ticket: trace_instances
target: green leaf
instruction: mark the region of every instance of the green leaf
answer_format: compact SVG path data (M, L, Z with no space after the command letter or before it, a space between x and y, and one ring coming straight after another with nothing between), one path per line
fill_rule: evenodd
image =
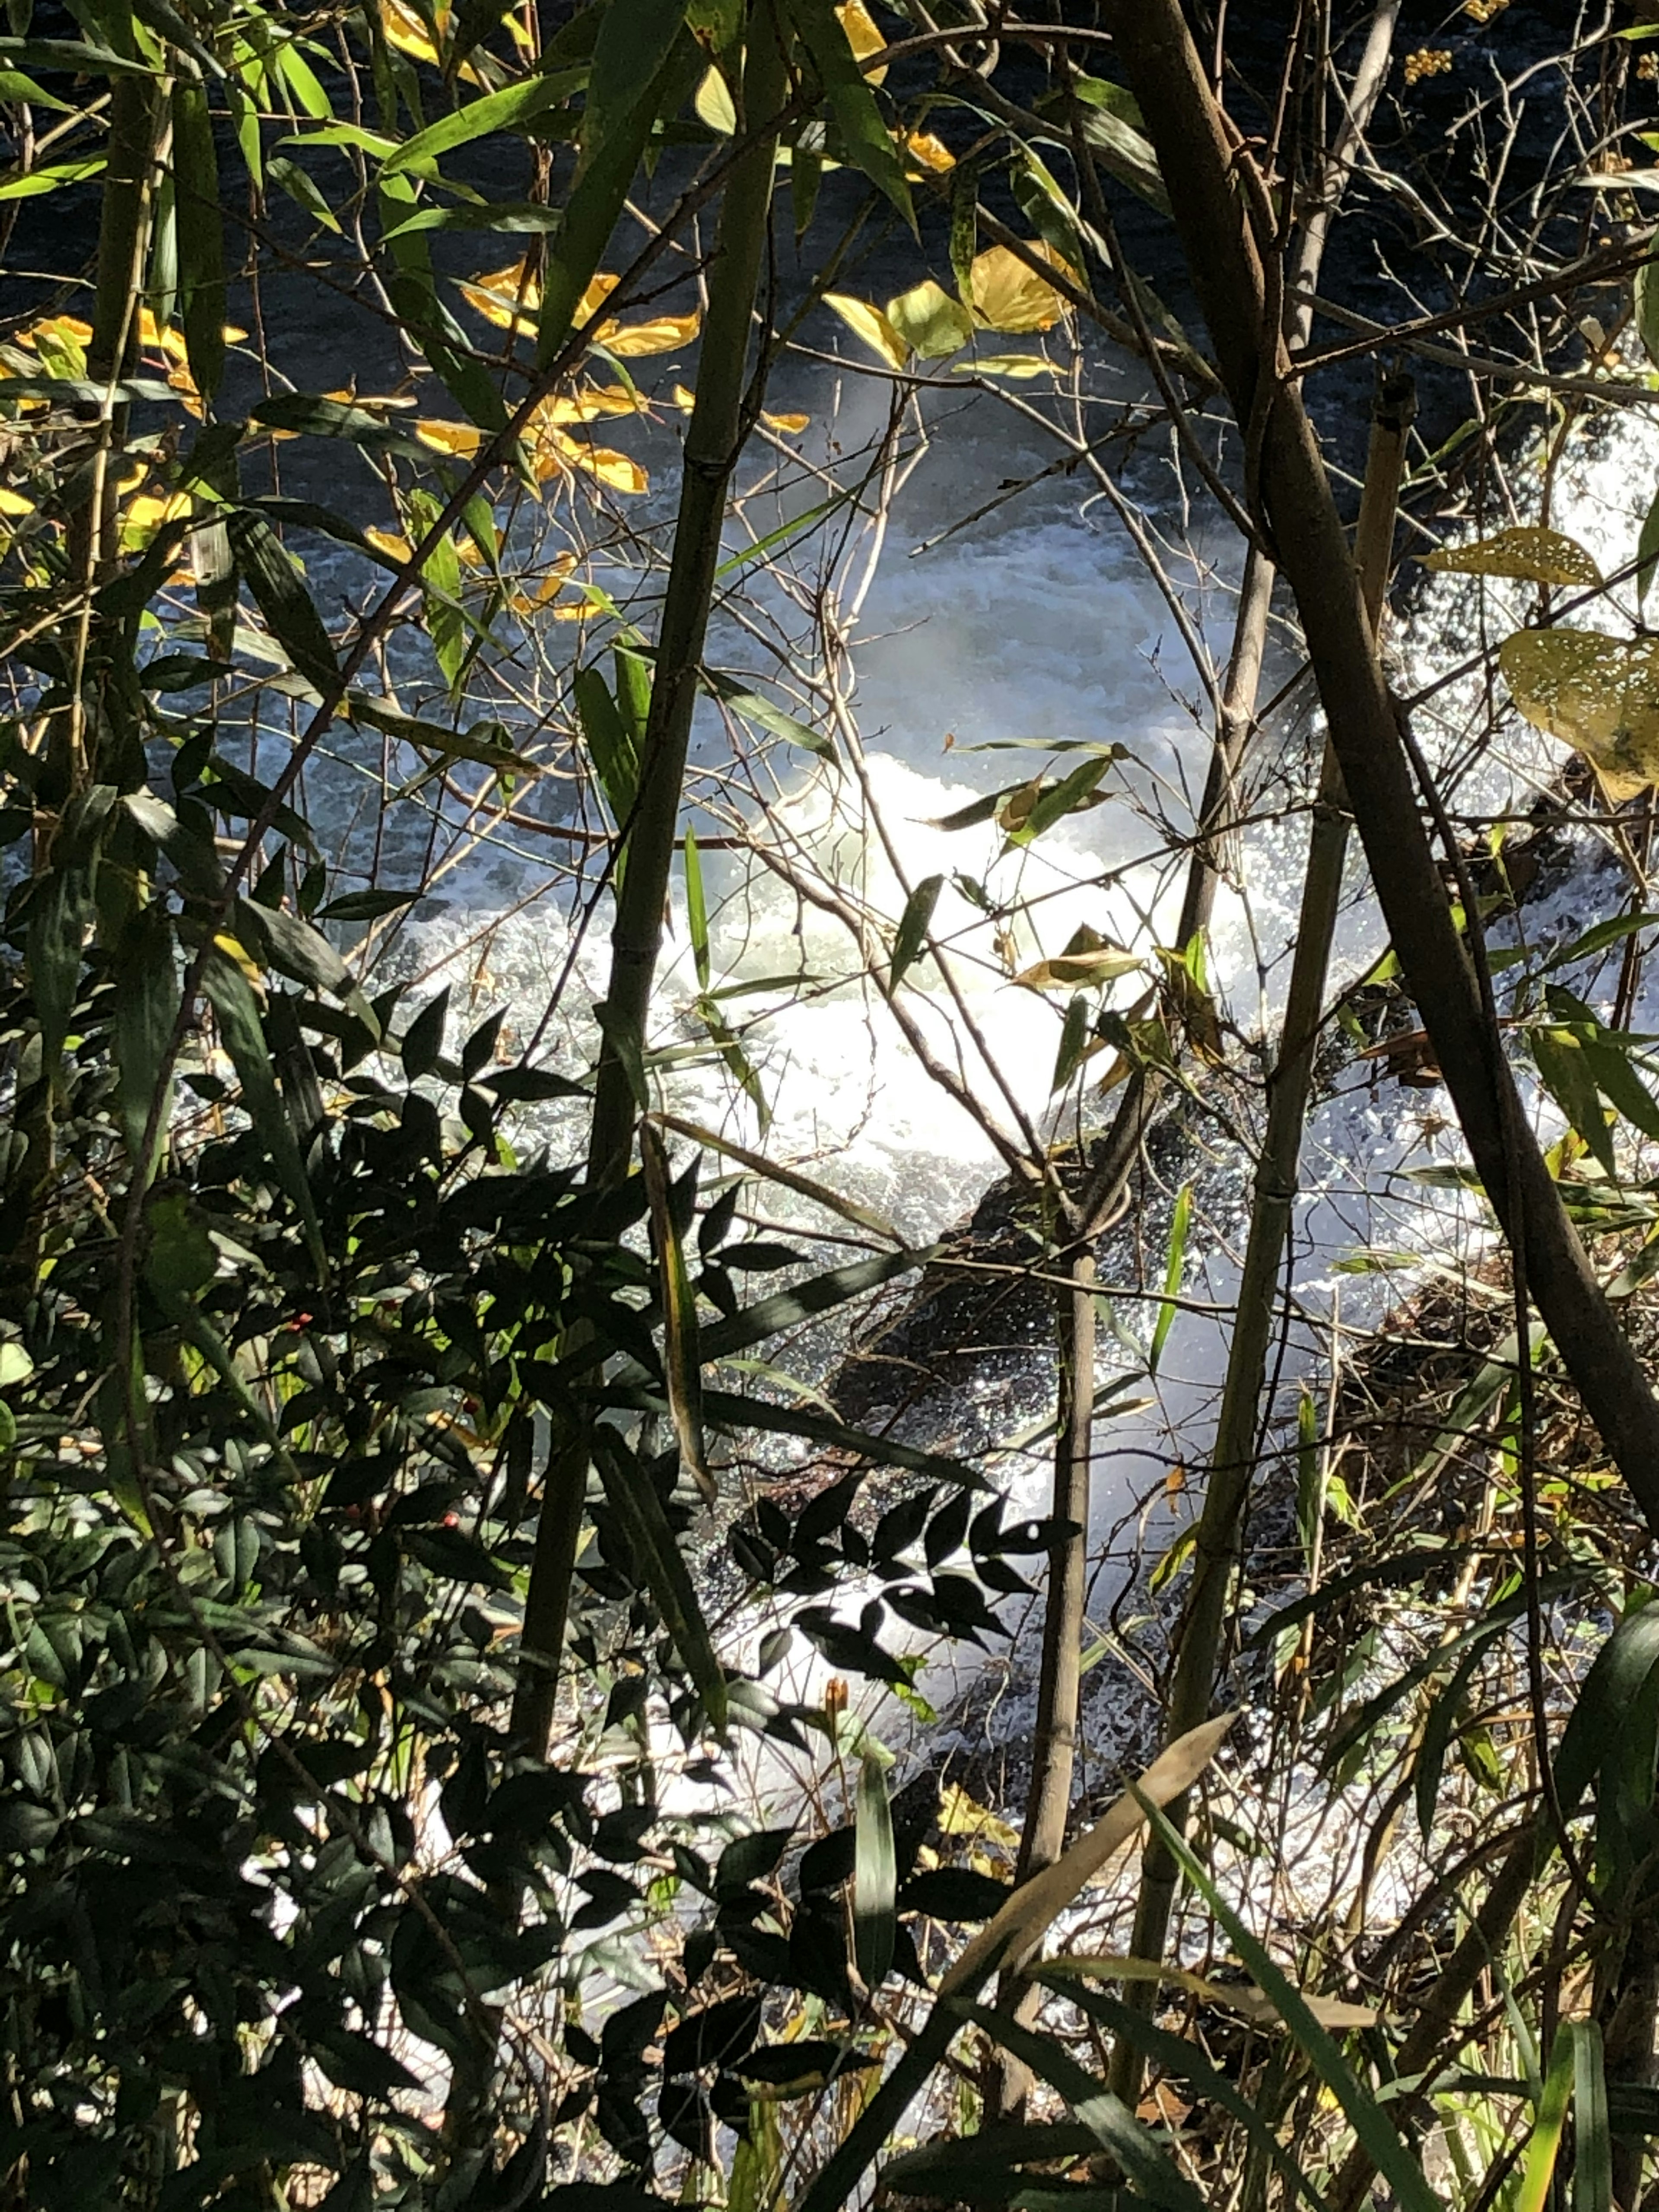
M1596 1158L1610 1181L1617 1177L1612 1139L1595 1079L1578 1037L1567 1029L1540 1027L1529 1029L1528 1037L1541 1079L1573 1128Z
M577 70L532 76L464 106L408 138L385 161L382 173L387 175L410 169L483 137L514 131L536 115L568 97L586 80L587 71Z
M1204 2212L1204 2199L1176 2166L1159 2141L1105 2084L1086 2070L1056 2039L1020 2025L1007 2014L978 2004L963 2004L959 2008L1058 2093L1098 2144L1121 2165L1136 2197L1166 2212Z
M1652 258L1643 264L1637 271L1634 282L1635 322L1639 337L1650 362L1659 368L1659 269Z
M149 1158L142 1158L144 1133L164 1073L181 995L172 937L163 910L153 904L145 908L125 933L114 962L116 990L112 1040L118 1073L122 1116L134 1176L139 1184L148 1184L166 1140L170 1115L166 1097L159 1117L155 1146Z
M882 1761L867 1752L860 1764L855 1804L855 1845L853 1911L855 1963L866 1990L873 1996L892 1967L896 1933L896 1859L890 1809Z
M646 1182L653 1237L656 1247L664 1340L664 1366L672 1419L683 1468L708 1504L716 1501L716 1487L708 1466L702 1421L702 1355L695 1293L690 1285L683 1243L674 1215L670 1167L662 1138L654 1123L647 1121L641 1128L641 1162Z
M205 89L200 82L181 72L175 79L172 95L173 171L181 317L190 372L203 398L211 404L222 383L225 356L224 329L227 301L224 234L216 152Z
M895 1466L972 1490L988 1490L987 1480L961 1462L854 1429L839 1420L801 1408L781 1407L767 1401L706 1389L702 1397L705 1420L737 1431L754 1428L802 1437L878 1463ZM601 1385L593 1393L594 1403L637 1411L662 1413L669 1410L665 1396L654 1389L627 1383Z
M43 196L64 186L81 183L103 173L106 164L104 155L100 155L47 165L0 181L0 203L17 201L27 198Z
M1185 1251L1193 1209L1193 1189L1190 1182L1183 1185L1174 1206L1166 1261L1164 1299L1160 1302L1147 1363L1147 1373L1155 1374L1176 1313L1175 1300L1183 1277Z
M710 945L701 860L694 833L688 828L683 844L689 933L693 951L695 967L700 988L706 992L709 988L711 978Z
M1628 1721L1659 1662L1659 1606L1649 1600L1632 1602L1588 1669L1561 1738L1553 1765L1556 1795L1564 1817L1571 1820L1610 1754L1619 1748Z
M1244 2130L1255 2151L1276 2166L1285 2180L1317 2212L1323 2203L1291 2151L1280 2142L1273 2129L1224 2073L1210 2063L1195 2040L1157 2026L1149 2017L1103 1991L1089 1987L1075 1976L1054 1972L1040 1976L1045 1985L1105 2027L1114 2037L1123 2037L1153 2062L1165 2076L1186 2083L1201 2100L1218 2106Z
M270 631L298 673L324 697L337 697L341 688L338 666L327 630L301 580L298 567L263 515L245 508L231 512L226 522L237 565Z
M1573 2212L1613 2212L1610 2124L1602 2036L1600 2026L1593 2021L1575 2022Z
M342 234L342 225L324 194L308 173L295 161L284 155L274 154L267 157L264 165L266 177L323 227L337 234Z
M1564 2021L1558 2030L1513 2203L1513 2212L1544 2212L1551 2196L1551 2186L1561 2144L1577 2064L1577 2025Z
M526 764L505 738L501 724L487 721L465 732L398 713L365 695L353 691L348 698L348 712L354 721L368 725L417 749L437 753L442 758L469 760L503 772L522 771Z
M883 2190L945 2202L1010 2202L1036 2178L1020 2172L1024 2166L1047 2164L1063 2158L1071 2161L1098 2147L1094 2132L1076 2121L1034 2124L1004 2121L982 2127L972 2135L938 2138L889 2161L880 2174Z
M908 896L895 938L889 976L889 991L896 992L903 976L921 953L944 882L943 875L933 875L922 880Z
M728 708L786 741L799 745L835 764L838 759L832 740L807 726L761 695L745 688L738 681L710 672L704 674L704 687Z
M315 1203L292 1125L277 1089L271 1058L252 986L236 961L216 947L210 949L202 973L203 988L217 1016L222 1039L240 1081L244 1105L281 1182L301 1218L307 1245L320 1279L326 1271L326 1259Z
M573 686L579 719L594 772L619 834L629 823L638 795L639 756L633 735L601 672L593 665L577 672Z
M1659 562L1659 491L1656 491L1655 496L1649 505L1639 535L1637 553L1638 566L1637 579L1638 610L1644 606L1646 597L1653 580L1656 562Z
M731 1358L766 1338L834 1309L899 1275L928 1264L940 1248L931 1248L883 1253L832 1269L758 1301L734 1316L702 1329L702 1348L705 1363Z
M727 1688L678 1540L671 1528L654 1486L617 1433L601 1424L593 1432L594 1457L609 1500L633 1543L641 1574L716 1731L724 1734L728 1720Z
M1071 998L1062 1021L1061 1035L1050 1086L1051 1097L1063 1091L1086 1058L1091 1037L1089 1000L1080 992Z
M1089 805L1094 799L1097 787L1113 764L1111 757L1086 759L1059 781L1043 787L1021 821L1008 832L1009 846L1025 848L1066 816Z
M785 0L786 9L814 64L850 160L896 207L914 234L919 235L913 204L902 163L875 100L874 94L855 57L830 0Z
M1437 2197L1394 2126L1342 2056L1334 2039L1317 2023L1301 1994L1223 1897L1184 1839L1157 1807L1148 1808L1148 1820L1187 1877L1224 1929L1244 1965L1279 2014L1295 2041L1341 2108L1376 2172L1382 2176L1404 2212L1443 2212Z

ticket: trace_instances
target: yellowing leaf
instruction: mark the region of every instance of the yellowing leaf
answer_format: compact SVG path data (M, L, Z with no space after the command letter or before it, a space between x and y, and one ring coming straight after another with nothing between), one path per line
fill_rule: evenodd
M836 8L835 12L847 35L854 57L861 62L885 47L889 42L860 0L846 0L846 3ZM867 73L866 81L874 85L881 84L888 73L884 67Z
M734 135L737 128L737 114L730 90L719 69L711 65L699 84L694 100L694 111L707 127L727 137Z
M631 495L642 494L650 488L647 473L627 456L611 449L591 446L568 437L556 429L546 428L535 440L532 447L532 467L539 482L555 474L580 471L592 476L611 489Z
M914 130L905 137L904 145L910 155L926 169L936 172L947 171L956 166L956 158L934 134Z
M1066 308L1065 299L1009 248L997 244L975 258L971 269L971 299L975 313L985 326L1007 334L1020 334L1052 329ZM1072 277L1076 273L1043 241L1033 241L1032 252Z
M985 1806L972 1797L960 1784L950 1784L941 1792L937 1822L943 1833L970 1836L982 1842L994 1843L1009 1850L1017 1849L1020 1840L1018 1832Z
M444 58L417 9L400 0L380 0L380 11L383 33L388 44L412 58L435 67L442 67ZM441 38L447 38L452 9L447 3L435 7L433 15ZM472 84L488 88L485 79L469 64L463 63L458 74Z
M513 611L522 615L545 610L571 580L578 556L571 550L558 555L550 565L547 574L511 595L508 604ZM574 610L558 610L560 618L568 619Z
M960 350L973 337L973 319L961 303L930 278L887 302L886 320L902 343L923 360L941 358Z
M847 295L825 294L825 301L868 347L896 370L903 370L908 358L907 345L887 316L872 304Z
M662 315L635 323L606 322L594 335L596 343L620 358L641 357L670 352L696 341L700 326L700 313L695 311L682 316Z
M785 434L794 435L801 434L810 426L811 416L804 413L774 413L763 411L761 419L769 427Z
M1466 546L1443 549L1422 557L1422 565L1434 571L1480 574L1550 584L1595 586L1603 581L1596 562L1579 541L1554 530L1535 526L1510 528Z
M401 534L369 526L364 530L364 537L378 550L401 566L407 565L412 557L413 549L410 540Z
M118 548L124 553L143 550L167 523L190 517L193 506L189 494L175 493L163 496L148 495L134 498L125 509L119 520Z
M540 306L539 285L526 279L522 261L460 287L463 295L479 314L495 325L528 337L535 333L534 314ZM701 319L695 310L687 315L659 315L631 324L608 318L590 331L592 341L621 357L639 357L669 351L696 339ZM589 283L575 309L574 321L586 325L597 314L620 280L613 274L599 271Z
M423 444L436 451L469 459L475 454L482 441L482 433L476 426L432 418L419 418L414 425L416 437Z
M1057 374L1056 365L1042 354L1006 354L978 356L953 364L952 373L961 374L987 374L1028 380L1039 375Z
M1601 634L1559 629L1520 632L1504 641L1498 661L1517 708L1530 724L1586 755L1611 800L1627 799L1659 779L1659 640L1621 641Z
M34 503L21 495L0 487L0 515L19 517L33 512Z
M1015 982L1034 989L1058 988L1071 989L1103 983L1139 968L1142 964L1137 956L1121 946L1104 945L1037 963L1014 976Z

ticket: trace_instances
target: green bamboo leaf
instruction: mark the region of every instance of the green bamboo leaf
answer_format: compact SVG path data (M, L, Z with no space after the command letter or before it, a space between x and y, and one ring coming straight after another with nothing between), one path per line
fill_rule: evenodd
M144 909L124 934L114 961L116 991L112 1040L117 1068L122 1115L134 1177L141 1186L149 1182L167 1137L171 1087L167 1086L154 1149L143 1158L144 1133L158 1091L166 1081L164 1072L179 1003L179 987L172 935L161 908L153 904Z
M652 1481L616 1431L601 1424L593 1432L593 1452L608 1498L629 1536L643 1578L699 1694L712 1726L724 1735L729 1711L726 1684L679 1547Z
M1582 1684L1557 1750L1553 1766L1556 1796L1564 1817L1571 1819L1611 1753L1619 1747L1629 1719L1659 1662L1659 1607L1648 1591L1633 1594L1624 1616L1598 1652Z
M1546 2212L1577 2068L1577 2023L1563 2023L1558 2031L1513 2204L1513 2212Z
M1636 273L1634 283L1635 320L1638 336L1650 362L1659 367L1659 268L1652 258L1643 264Z
M313 177L297 162L283 155L271 154L264 163L266 178L320 224L337 235L342 234L342 223Z
M236 563L270 631L299 674L323 696L337 696L340 689L338 665L325 627L301 580L298 567L264 516L249 509L234 509L226 522Z
M688 926L699 988L707 992L711 980L710 945L701 860L694 833L688 828L684 842L684 849Z
M617 227L659 114L680 103L689 55L692 70L701 68L700 51L684 36L684 0L614 0L603 18L590 81L579 173L548 258L538 320L537 364L542 369L552 364L570 335L578 309Z
M513 131L550 106L565 100L587 80L586 70L575 70L532 76L469 103L408 138L385 161L382 173L390 174L414 168L457 148L495 133Z
M1413 1786L1420 1832L1425 1842L1430 1838L1440 1808L1439 1795L1445 1758L1474 1674L1486 1654L1484 1644L1477 1644L1465 1653L1450 1680L1433 1700L1421 1734L1413 1774Z
M771 1335L833 1310L900 1275L928 1264L942 1248L933 1247L884 1253L839 1267L756 1302L732 1318L702 1329L702 1352L706 1364L730 1358Z
M1638 1075L1626 1048L1612 1042L1608 1032L1599 1030L1594 1034L1582 1036L1581 1044L1588 1069L1600 1091L1623 1119L1650 1138L1659 1139L1659 1103Z
M728 708L786 741L799 745L834 764L838 760L831 738L815 731L737 680L705 671L703 686Z
M903 976L921 954L945 878L940 875L933 875L922 880L909 895L896 932L890 968L889 992L896 992Z
M1098 2144L1121 2165L1136 2197L1166 2212L1204 2212L1204 2199L1177 2168L1158 2138L1101 2080L1091 2074L1054 2039L1020 2025L1005 2013L977 2004L962 2004L960 2009L1060 2094L1079 2122L1089 2128Z
M202 970L202 986L218 1018L222 1040L237 1073L246 1111L281 1183L301 1216L307 1246L320 1279L326 1272L326 1259L314 1200L293 1127L277 1089L271 1056L252 985L235 959L216 946L210 950Z
M1576 2022L1574 2101L1575 2153L1573 2177L1573 2212L1613 2212L1610 2120L1601 2029L1595 2021Z
M1085 994L1077 993L1070 999L1062 1023L1061 1035L1050 1086L1050 1096L1063 1091L1087 1056L1091 1037L1089 1000Z
M850 160L892 204L915 234L919 234L908 185L892 137L883 120L871 86L853 52L848 39L830 0L786 0L787 13L813 61Z
M103 173L106 161L102 155L37 167L0 181L0 203L44 196L63 187L81 183Z
M1224 1898L1179 1832L1158 1808L1148 1805L1148 1820L1188 1879L1224 1929L1250 1974L1273 2004L1295 2041L1340 2105L1371 2162L1406 2212L1443 2212L1438 2197L1394 2126L1342 2056L1334 2039L1317 2022L1301 1994Z
M855 1847L853 1909L855 1963L866 1990L873 1996L892 1966L896 1934L896 1860L890 1808L881 1759L867 1753L861 1761L855 1802Z
M1086 759L1060 781L1042 789L1022 819L1009 830L1007 842L1011 848L1025 848L1064 817L1097 801L1097 787L1113 764L1111 757Z
M182 323L190 372L203 398L210 404L222 380L225 356L224 328L227 302L224 237L217 158L205 88L199 81L181 72L175 79L172 96L173 204Z
M702 1420L702 1356L696 1301L672 1203L670 1165L660 1133L649 1121L641 1128L641 1152L658 1262L664 1339L664 1367L672 1419L683 1468L708 1504L716 1503L717 1489L708 1466Z
M1610 1181L1617 1176L1611 1136L1595 1079L1579 1039L1568 1030L1540 1026L1529 1030L1528 1037L1540 1078L1571 1126L1589 1149Z
M631 820L638 794L639 755L632 734L601 672L594 665L577 672L573 687L580 726L595 775L619 834Z
M1103 2026L1112 2036L1124 2038L1170 2077L1185 2082L1199 2099L1218 2106L1242 2127L1256 2152L1275 2166L1291 2189L1318 2212L1324 2203L1291 2152L1279 2140L1273 2129L1225 2074L1207 2061L1195 2040L1156 2025L1149 2017L1103 1991L1089 1987L1078 1975L1054 1971L1060 1962L1053 1961L1039 1978L1050 1989Z
M1192 1184L1183 1185L1174 1206L1166 1261L1164 1298L1160 1303L1147 1362L1147 1373L1155 1375L1176 1312L1176 1299L1182 1279L1186 1248L1193 1207Z
M1118 1797L1088 1832L1020 1889L963 1950L940 1983L940 1996L921 2028L794 2209L794 2212L842 2212L855 2198L859 2181L892 2138L915 2097L945 2054L961 2024L963 2010L1013 1951L1027 1949L1110 1856L1134 1835L1145 1817L1143 1802L1162 1804L1186 1792L1211 1760L1237 1716L1229 1714L1184 1735L1165 1749L1141 1777L1138 1789Z

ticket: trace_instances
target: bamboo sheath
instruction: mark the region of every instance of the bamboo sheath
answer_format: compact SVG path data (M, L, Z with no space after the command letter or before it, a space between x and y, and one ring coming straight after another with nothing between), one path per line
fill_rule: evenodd
M1415 787L1325 471L1284 343L1270 313L1263 262L1253 228L1247 153L1232 143L1174 0L1113 0L1107 20L1161 163L1189 269L1237 418L1259 428L1253 495L1279 567L1295 594L1312 666L1391 941L1446 1079L1478 1174L1504 1231L1523 1243L1534 1303L1649 1527L1659 1534L1659 1402L1596 1280L1535 1141L1523 1123L1508 1067L1484 1018L1477 983L1423 825Z

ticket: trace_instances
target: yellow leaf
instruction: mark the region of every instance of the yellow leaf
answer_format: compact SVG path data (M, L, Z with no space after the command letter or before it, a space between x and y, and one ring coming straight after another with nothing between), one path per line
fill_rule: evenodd
M369 543L383 554L401 566L407 564L412 557L413 549L410 540L401 534L371 527L365 529L364 535Z
M695 112L706 126L721 135L729 137L734 135L737 128L737 114L730 90L719 69L711 65L701 82L694 99Z
M622 385L584 386L571 395L553 397L541 404L532 420L532 431L542 425L589 422L599 418L645 411L645 402L635 393Z
M976 356L954 364L952 373L962 374L986 374L1025 380L1056 373L1056 365L1042 354L1005 354Z
M896 370L903 370L908 356L905 343L887 316L872 305L850 295L826 294L825 301L871 349Z
M1065 299L1009 248L997 244L975 258L971 269L971 296L975 311L984 325L1004 333L1018 334L1045 331L1054 326L1066 309ZM1075 280L1076 272L1042 241L1033 241L1031 252Z
M483 434L476 426L431 418L419 418L414 424L415 433L420 442L437 451L466 459L475 456Z
M534 315L540 304L539 286L525 279L523 261L459 287L463 295L476 311L497 327L512 329L522 335L535 335ZM620 357L637 357L669 351L696 338L701 317L695 312L683 316L660 315L628 325L611 318L601 321L588 333L592 340ZM597 272L575 307L574 321L584 325L597 315L620 280L613 273Z
M1142 964L1136 955L1120 946L1106 945L1037 963L1014 976L1015 982L1033 989L1060 988L1073 989L1103 983L1139 968Z
M636 323L605 322L594 335L596 342L611 353L621 358L640 357L668 352L696 341L700 325L700 313L694 311L684 316L662 315Z
M1020 1840L1018 1832L969 1795L960 1784L950 1784L941 1794L937 1820L942 1833L969 1836L1012 1850L1017 1849Z
M939 359L960 350L973 336L973 321L968 311L931 277L887 302L886 321L904 344L922 359Z
M1621 641L1601 634L1559 629L1517 632L1500 647L1498 662L1518 710L1530 724L1586 755L1611 800L1626 799L1659 779L1659 640Z
M761 419L767 426L785 434L793 435L799 434L810 426L811 416L804 413L786 413L777 414L763 411Z
M835 12L847 35L854 57L861 62L871 56L884 50L888 41L860 0L846 0L846 3L836 8ZM878 86L884 81L888 70L884 67L867 72L866 82Z
M84 346L88 343L93 333L90 325L76 318L65 314L44 319L29 326L19 334L19 343L37 348L41 337Z
M625 455L610 449L590 446L550 428L532 444L532 466L539 482L556 473L580 471L591 475L611 489L629 494L641 494L650 489L647 473Z
M167 523L190 517L193 506L189 494L175 493L165 495L146 495L132 499L120 515L118 532L119 550L125 553L141 551Z
M265 995L262 972L237 939L227 933L220 933L213 939L214 945L239 968L262 1001Z
M179 362L169 370L167 379L167 385L179 394L186 410L198 420L205 419L205 410L194 380L186 363Z
M0 487L0 515L22 516L33 511L33 502L19 494Z
M380 11L384 34L389 45L412 58L435 67L443 67L443 58L421 15L404 0L380 0ZM432 11L441 39L447 37L451 14L450 6L441 3ZM489 89L484 78L469 64L462 64L459 74L472 84Z
M956 166L956 158L936 136L929 132L913 131L905 138L904 144L910 155L927 169L936 172L947 171Z
M1582 544L1561 532L1543 527L1529 526L1508 529L1466 546L1443 549L1422 557L1422 565L1432 570L1479 574L1552 584L1596 586L1603 580L1596 562Z

